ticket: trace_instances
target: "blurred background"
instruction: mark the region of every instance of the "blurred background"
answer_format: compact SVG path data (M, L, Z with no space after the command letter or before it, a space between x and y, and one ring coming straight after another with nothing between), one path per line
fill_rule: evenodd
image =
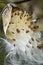
M27 2L20 4L22 3L18 4L18 7L22 8L24 10L28 10L26 11L32 10L33 13L37 13L33 15L37 16L35 17L41 17L43 20L43 0L32 0ZM0 0L0 37L4 37L3 27L2 22L2 11L5 6L10 2L14 2L18 1L18 2L23 0ZM4 53L3 55L2 50L0 50L0 65L3 65L4 59L3 61L4 57ZM26 0L24 0L24 1L25 1Z

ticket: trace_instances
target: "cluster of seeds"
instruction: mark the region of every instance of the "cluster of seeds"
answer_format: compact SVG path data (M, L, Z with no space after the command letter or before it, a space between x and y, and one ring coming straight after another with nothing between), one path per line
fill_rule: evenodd
M16 44L16 40L21 39L19 40L23 39L24 37L25 41L27 41L25 37L26 36L28 38L31 32L35 32L37 29L38 28L40 27L36 25L36 22L32 22L32 18L31 20L32 16L33 15L29 15L29 13L25 11L23 11L19 9L16 9L16 8L12 10L11 20L8 27L7 32L7 37L14 41L15 41ZM35 42L34 37L31 37L31 40L28 40L28 43L32 44L32 41L34 43ZM38 42L40 41L36 39L37 43ZM23 41L24 40L22 40L22 41Z

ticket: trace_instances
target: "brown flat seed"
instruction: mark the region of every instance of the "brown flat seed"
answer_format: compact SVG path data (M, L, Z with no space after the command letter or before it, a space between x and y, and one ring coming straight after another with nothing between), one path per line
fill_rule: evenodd
M32 41L34 41L33 37L32 39L31 37Z
M18 29L16 29L17 33L20 33L20 30Z
M38 19L37 17L37 21L40 20L40 16Z
M27 24L27 22L24 23Z
M8 27L9 29L9 26Z
M36 27L39 28L39 26Z
M14 14L17 15L17 13Z
M31 25L28 25L28 28L31 28Z
M12 22L8 23L11 24L11 23Z
M37 23L37 19L34 23L36 24Z
M28 30L25 32L28 33L30 31Z
M15 47L15 44L14 45Z
M27 21L29 21L29 18L27 18Z
M35 29L37 29L37 26L32 27Z
M37 46L38 49L43 49L43 46Z
M14 32L11 33L16 34Z
M31 44L30 40L29 43Z
M22 16L20 16L20 19L22 19Z
M33 23L34 22L29 23L32 25Z
M14 22L10 22L9 24L14 24Z
M12 40L15 41L15 39Z
M40 27L39 26L35 26L32 28L36 29Z

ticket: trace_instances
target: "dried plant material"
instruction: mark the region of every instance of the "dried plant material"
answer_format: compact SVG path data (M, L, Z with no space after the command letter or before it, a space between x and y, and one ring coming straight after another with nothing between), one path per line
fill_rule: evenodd
M12 44L16 50L17 53L15 53L15 50L13 48L14 52L12 52L11 56L9 56L10 54L8 55L9 57L8 58L10 58L10 62L12 63L13 62L13 65L15 64L16 65L17 64L17 65L23 65L23 64L25 65L26 63L27 65L31 65L29 64L29 60L32 60L32 63L34 60L35 62L40 62L41 63L42 62L43 63L43 60L42 59L43 59L43 56L42 55L43 55L43 52L41 52L41 51L43 51L43 50L39 50L42 49L43 46L38 46L39 44L41 44L42 41L40 39L41 39L41 34L40 31L37 30L41 27L38 25L38 23L36 22L36 19L35 20L32 20L32 14L31 13L29 13L27 11L24 11L16 6L16 7L14 6L13 8L11 4L8 4L8 8L5 9L2 15L2 19L3 19L3 29L4 29L4 32L8 40L8 39L12 41ZM5 59L6 63L8 62ZM8 9L8 8L10 8ZM10 11L10 10L12 10ZM25 52L27 52L25 53ZM38 54L38 53L40 53ZM13 56L11 57L11 56ZM10 9L11 8L11 9ZM10 9L10 10L9 10ZM40 40L40 41L39 40ZM40 51L40 52L39 51ZM42 54L41 54L42 53ZM13 55L14 54L14 55ZM13 59L12 58L13 58ZM12 59L12 60L11 60Z

